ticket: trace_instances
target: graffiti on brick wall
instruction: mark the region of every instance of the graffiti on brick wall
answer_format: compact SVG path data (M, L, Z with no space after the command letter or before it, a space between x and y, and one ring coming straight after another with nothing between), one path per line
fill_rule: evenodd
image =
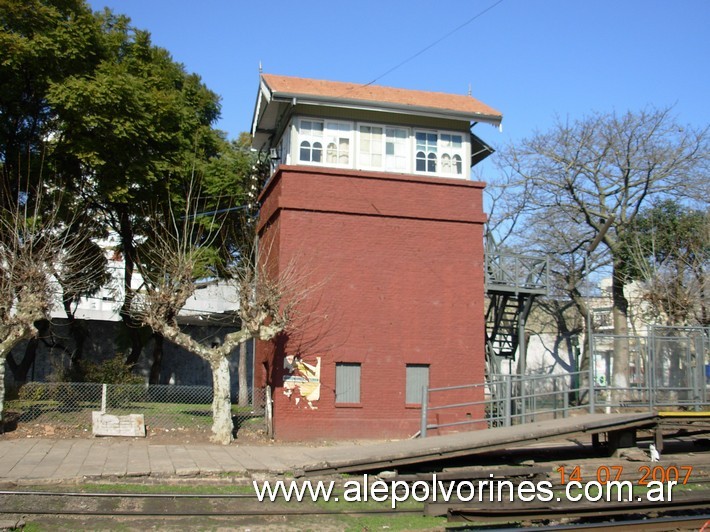
M299 356L289 355L284 358L284 368L287 372L284 377L283 392L286 396L290 398L294 396L294 391L299 393L294 398L296 405L300 405L301 399L305 400L309 408L314 409L318 408L312 404L320 399L320 384L321 358L317 356L315 365L302 361Z

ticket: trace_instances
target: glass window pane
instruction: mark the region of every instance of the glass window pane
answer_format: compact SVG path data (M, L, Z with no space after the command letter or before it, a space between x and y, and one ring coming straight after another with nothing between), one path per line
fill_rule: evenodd
M337 162L337 153L336 144L334 143L329 143L327 146L327 150L326 161L329 163L333 163Z
M442 173L451 173L451 157L447 154L443 154L441 160L441 169Z
M435 173L436 171L436 156L433 152L428 155L427 166L427 170L425 171Z
M321 162L321 158L322 148L322 144L317 142L313 144L312 162Z
M310 143L306 141L305 141L301 143L300 148L300 160L303 161L309 161L310 159Z
M418 152L416 156L416 171L420 171L422 172L426 170L426 160L424 152Z

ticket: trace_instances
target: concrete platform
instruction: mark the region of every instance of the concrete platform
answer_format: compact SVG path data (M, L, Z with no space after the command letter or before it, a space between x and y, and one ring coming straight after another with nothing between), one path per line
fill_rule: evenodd
M347 444L317 447L306 445L242 445L237 443L227 446L204 444L169 445L151 443L149 439L112 439L102 438L59 440L42 438L4 439L0 436L0 484L18 484L76 482L89 479L132 477L152 477L163 478L225 475L248 477L255 474L282 474L288 472L313 475L388 469L397 466L479 454L493 450L514 447L582 432L591 434L652 426L656 425L656 416L650 413L640 414L603 414L587 415L510 427L430 437L422 439L377 443Z

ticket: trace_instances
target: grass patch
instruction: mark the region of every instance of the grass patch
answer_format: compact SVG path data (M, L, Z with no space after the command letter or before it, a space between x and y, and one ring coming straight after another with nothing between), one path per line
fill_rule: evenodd
M107 413L112 415L143 414L147 425L160 428L209 428L212 424L212 416L211 403L152 402L142 401L133 401L116 406L109 405ZM42 400L19 399L6 402L6 410L16 412L19 422L53 425L91 425L91 412L100 410L100 403L96 401L75 401L67 402L50 399ZM238 418L240 426L263 424L263 415L253 413L252 406L241 407L237 405L232 405L232 416Z

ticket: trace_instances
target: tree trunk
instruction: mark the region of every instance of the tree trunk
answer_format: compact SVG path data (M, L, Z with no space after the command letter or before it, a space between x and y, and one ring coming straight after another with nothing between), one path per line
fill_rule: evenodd
M5 377L6 357L2 356L0 359L0 433L4 433L4 409L5 387Z
M123 208L119 214L120 232L119 232L123 249L124 267L124 299L119 313L121 318L127 329L131 342L131 350L126 360L126 364L130 366L135 365L139 360L142 350L143 345L140 333L140 328L141 324L134 319L131 313L131 306L134 295L132 287L132 279L135 268L136 252L134 244L134 237L132 224L126 208Z
M27 376L37 357L37 350L41 338L46 338L48 331L49 333L50 323L48 320L40 320L36 322L37 333L28 340L25 350L24 356L18 364L11 353L7 355L7 364L12 372L14 381L19 384L24 384L27 380Z
M71 371L77 380L83 380L83 373L82 364L84 348L87 336L87 332L82 321L72 317L69 327L70 334L74 342L74 348L72 351L70 362L71 362Z
M238 378L238 405L244 407L249 405L249 393L247 373L247 342L245 341L240 344L239 349Z
M628 315L628 302L623 292L624 284L620 269L620 264L614 263L612 278L612 311L614 338L614 348L612 368L612 384L614 388L620 388L615 393L614 401L623 401L626 396L629 380L629 362Z
M220 356L210 361L212 371L213 383L213 402L212 406L213 418L212 435L210 439L215 443L226 445L230 443L233 439L233 425L231 409L229 361L227 357Z
M126 329L130 339L131 345L131 349L126 359L126 366L134 366L138 361L142 352L143 344L141 336L141 329L136 326L128 325Z
M154 332L153 337L154 339L153 358L149 378L149 385L160 384L160 376L162 365L164 342L164 336L158 332Z
M24 339L28 339L36 334L36 328L26 322L18 325L7 327L0 327L0 427L2 424L4 407L5 389L5 367L6 361L11 352L12 348Z
M71 353L70 362L70 375L73 380L78 381L83 381L83 376L82 363L84 347L87 335L87 331L83 325L83 320L76 319L75 314L71 308L72 301L68 298L64 298L63 304L66 316L69 322L69 333L74 343L74 347Z

